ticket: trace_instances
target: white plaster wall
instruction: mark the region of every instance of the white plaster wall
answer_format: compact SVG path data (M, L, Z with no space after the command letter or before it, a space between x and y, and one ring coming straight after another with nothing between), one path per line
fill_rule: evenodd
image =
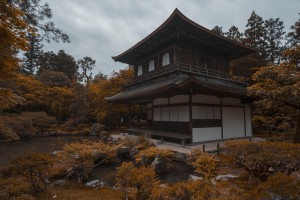
M220 99L219 97L207 95L197 94L198 95L193 95L192 98L192 102L195 103L200 103L215 104L220 104Z
M158 98L153 100L153 105L167 105L168 103L168 98Z
M153 111L154 112L153 115L153 120L156 121L161 121L161 108L154 108Z
M187 95L177 95L175 96L170 98L170 104L183 103L188 103L189 101L189 96Z
M223 135L224 139L231 138L243 137L245 136L244 129L244 110L243 108L235 107L222 107L222 114L223 122L222 120L223 126Z
M251 114L251 109L249 105L246 105L245 109L246 119L246 135L250 137L252 136L252 129Z
M187 106L181 106L183 107L179 107L179 121L184 122L188 122L189 120L189 107Z
M167 107L163 107L165 108L161 108L161 121L169 121L170 120L169 113L170 115L169 111L169 108Z
M222 98L222 105L228 105L239 106L243 106L242 102L241 104L241 99L237 98L224 97L226 98Z
M199 142L213 140L220 140L221 138L221 127L212 127L208 128L193 128L193 142Z
M179 107L170 107L170 121L179 121Z

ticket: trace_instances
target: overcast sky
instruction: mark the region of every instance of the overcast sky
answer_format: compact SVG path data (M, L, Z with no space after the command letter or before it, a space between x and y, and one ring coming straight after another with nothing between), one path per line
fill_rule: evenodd
M49 4L53 13L53 20L57 28L59 28L69 35L71 40L71 44L57 43L53 42L45 46L45 51L54 51L56 54L58 50L63 49L77 60L85 56L89 56L96 60L96 67L93 72L95 74L100 71L105 74L109 74L114 70L116 71L126 67L126 64L113 61L111 57L118 55L126 50L138 42L149 34L164 22L170 16L176 7L186 16L195 22L209 29L213 28L215 25L222 26L225 33L232 25L236 26L242 31L244 31L248 18L253 10L264 19L275 18L279 17L283 21L287 31L289 31L289 27L295 23L300 17L298 14L300 11L300 0L84 0L46 0Z

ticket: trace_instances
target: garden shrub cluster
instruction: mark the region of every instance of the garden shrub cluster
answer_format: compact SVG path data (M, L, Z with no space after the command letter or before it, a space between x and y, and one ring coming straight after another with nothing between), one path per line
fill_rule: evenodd
M300 145L298 144L287 143L279 142L260 142L238 141L232 141L230 142L226 142L226 151L229 155L233 156L236 162L244 166L248 170L250 174L263 179L267 178L268 176L277 172L283 172L290 173L299 169L300 167Z
M151 164L155 158L155 157L159 156L161 158L166 159L164 160L169 161L173 158L174 154L171 149L159 149L155 147L151 147L140 151L136 156L135 160L137 163L141 163L142 165L146 165L146 166Z
M29 193L29 189L28 185L24 184L24 183L21 179L13 178L8 178L6 179L0 178L0 199L5 200L18 200L16 199L23 200L32 200L36 199L29 194L27 193Z

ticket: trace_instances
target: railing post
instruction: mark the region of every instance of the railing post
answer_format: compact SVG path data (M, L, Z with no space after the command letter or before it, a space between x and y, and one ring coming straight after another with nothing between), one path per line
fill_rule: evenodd
M205 144L203 144L202 151L205 152Z

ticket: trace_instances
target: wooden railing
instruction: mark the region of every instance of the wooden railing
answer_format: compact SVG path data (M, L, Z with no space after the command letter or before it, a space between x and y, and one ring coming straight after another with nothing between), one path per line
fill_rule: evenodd
M135 77L133 82L129 83L127 86L141 82L147 80L165 75L174 72L178 71L179 72L185 72L193 74L202 75L204 75L217 78L229 80L241 83L245 83L245 81L240 81L244 79L242 77L238 77L232 78L229 74L222 72L214 70L208 69L204 67L195 66L183 63L173 63L175 64L170 64L166 66L164 66L149 72L146 72L145 74Z

